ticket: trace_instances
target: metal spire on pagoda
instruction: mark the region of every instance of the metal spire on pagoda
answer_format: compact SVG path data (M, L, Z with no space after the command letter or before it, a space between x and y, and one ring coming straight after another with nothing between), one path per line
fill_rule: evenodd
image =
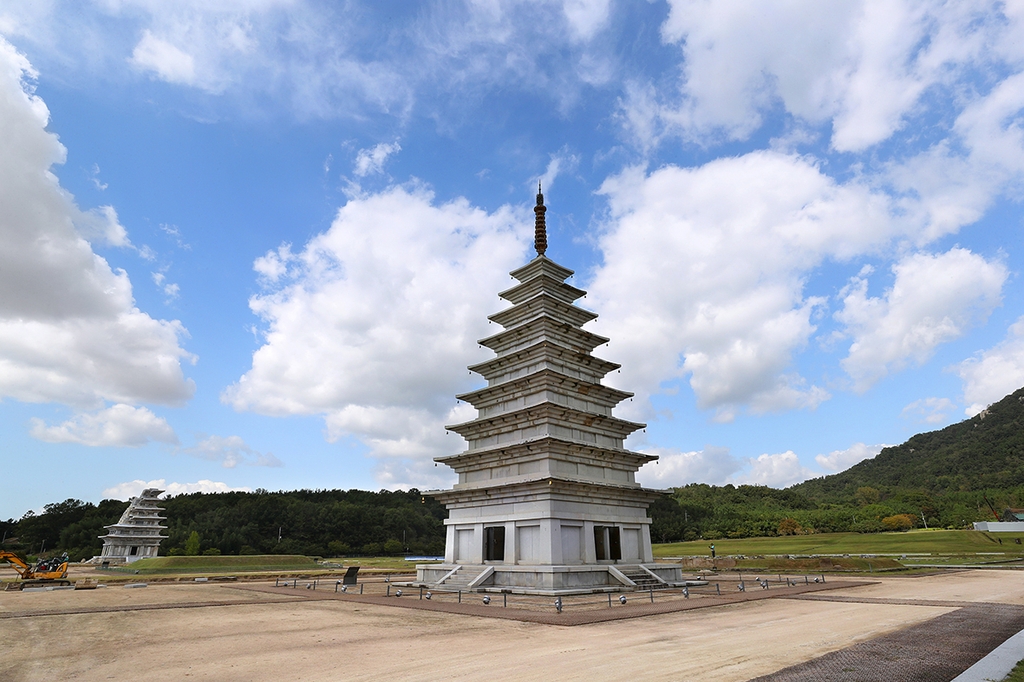
M546 228L545 216L546 210L544 202L540 180L538 183L538 193L536 197L536 205L534 209L535 215L535 248L538 256L544 256L547 247Z

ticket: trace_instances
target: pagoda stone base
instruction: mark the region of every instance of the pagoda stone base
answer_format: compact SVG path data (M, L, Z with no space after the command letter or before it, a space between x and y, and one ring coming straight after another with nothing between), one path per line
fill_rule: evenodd
M552 565L538 566L493 564L483 565L429 564L417 566L417 580L411 586L450 591L491 592L507 592L515 594L562 595L633 591L651 586L658 588L685 585L680 564L645 564ZM629 577L639 575L651 584L638 584Z

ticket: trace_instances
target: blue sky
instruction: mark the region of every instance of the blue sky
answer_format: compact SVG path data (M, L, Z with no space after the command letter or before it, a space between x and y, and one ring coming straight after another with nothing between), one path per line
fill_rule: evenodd
M479 385L465 367L488 356L479 346L512 269L529 259L534 187L544 179L551 257L575 270L574 284L590 292L581 304L601 314L588 328L613 339L596 353L624 365L606 381L637 395L616 413L649 423L628 445L662 456L639 474L646 486L665 487L693 482L783 485L844 469L911 435L965 419L1024 384L1024 306L1021 289L1024 134L1024 5L1019 2L742 2L567 0L388 3L273 0L0 2L0 431L3 435L0 517L18 517L51 501L130 496L151 483L173 492L242 489L448 487L453 476L431 458L461 451L464 442L442 426L473 417L453 396Z

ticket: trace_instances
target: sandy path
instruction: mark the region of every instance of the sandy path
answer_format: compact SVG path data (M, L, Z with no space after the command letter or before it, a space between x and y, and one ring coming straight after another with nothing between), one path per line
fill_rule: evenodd
M958 601L983 601L1024 605L1024 571L997 569L950 572L928 577L895 577L877 578L878 584L845 590L844 594L851 596Z
M211 584L159 586L136 590L116 588L86 592L0 593L0 614L73 606L222 600L232 605L191 608L0 619L0 680L117 679L141 675L154 680L192 678L224 680L284 679L295 680L470 680L487 679L546 680L748 680L876 636L917 624L953 610L949 607L776 599L570 628L333 601L250 603L263 595ZM844 595L884 599L934 599L1024 604L1024 572L973 571L925 578L888 578L875 585L841 591Z

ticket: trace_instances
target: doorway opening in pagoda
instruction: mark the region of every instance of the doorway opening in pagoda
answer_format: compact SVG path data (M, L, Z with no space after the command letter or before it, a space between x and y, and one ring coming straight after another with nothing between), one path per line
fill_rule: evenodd
M620 532L618 527L614 526L594 526L596 558L598 561L607 560L617 561L621 559L621 551Z
M136 556L138 552L138 547L136 546L131 546L130 549L130 555L132 556Z
M500 562L504 561L505 545L505 526L495 526L493 527L485 527L484 532L484 561L496 561Z

